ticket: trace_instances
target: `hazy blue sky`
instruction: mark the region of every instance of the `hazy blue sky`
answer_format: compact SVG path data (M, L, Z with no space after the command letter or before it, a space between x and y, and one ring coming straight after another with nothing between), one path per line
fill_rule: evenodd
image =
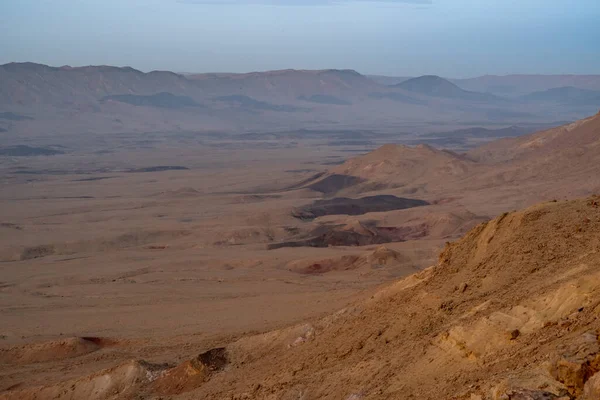
M437 74L452 77L515 73L600 73L600 0L389 0L385 1L313 0L0 0L0 64L13 61L33 61L57 66L67 64L75 66L93 64L128 65L143 70L161 69L188 72L227 71L232 72L290 68L351 68L363 73L397 75Z

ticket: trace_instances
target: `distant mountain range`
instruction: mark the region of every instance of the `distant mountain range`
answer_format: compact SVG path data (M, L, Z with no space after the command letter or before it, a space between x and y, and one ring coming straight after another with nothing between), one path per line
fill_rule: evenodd
M434 124L472 123L476 126L527 123L544 123L560 120L573 120L596 112L600 105L600 76L533 77L530 85L524 76L484 77L467 80L449 80L436 76L409 78L368 77L352 70L288 70L235 74L180 74L164 71L142 72L129 67L96 66L80 67L53 67L32 63L11 63L0 66L0 131L17 134L87 132L143 132L151 130L169 131L173 130L242 132L262 130L305 129L346 126L361 128L394 130L409 126L416 127L424 133L440 131L427 126ZM527 87L537 89L522 94ZM562 85L547 87L556 82Z
M452 82L465 89L468 90L492 93L501 96L516 97L526 95L530 93L568 86L582 89L593 90L600 90L600 75L511 75L503 76L488 75L480 77L465 79L453 79Z
M524 96L534 92L540 92L552 89L569 87L596 91L600 90L600 74L596 75L507 75L503 76L487 75L473 78L459 79L445 78L450 82L465 90L470 91L489 93L499 96L514 97ZM376 75L368 75L369 78L378 83L389 86L397 85L416 77L400 77Z
M596 106L600 103L600 90L590 90L573 87L560 87L532 93L522 97L522 99L528 102L548 102L572 106L585 106L589 105Z

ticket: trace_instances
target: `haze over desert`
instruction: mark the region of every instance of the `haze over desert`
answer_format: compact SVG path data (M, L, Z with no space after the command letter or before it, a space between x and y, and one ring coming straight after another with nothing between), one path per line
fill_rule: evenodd
M595 38L600 8L591 0L568 6L560 2L374 1L131 1L40 2L8 0L0 6L0 206L0 400L90 399L343 400L599 400L600 390L600 56Z

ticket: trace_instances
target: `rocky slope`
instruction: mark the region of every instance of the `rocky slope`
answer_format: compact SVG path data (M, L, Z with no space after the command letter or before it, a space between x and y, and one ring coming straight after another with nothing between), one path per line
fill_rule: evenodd
M85 398L103 399L170 396L188 399L461 399L598 399L600 395L600 323L597 318L600 301L600 196L571 201L543 203L522 211L506 213L487 223L480 224L457 242L448 244L440 255L437 265L383 288L368 298L327 317L289 328L243 338L213 349L178 365L160 365L134 361L84 377L40 387L18 386L0 395L4 399L56 398L60 399ZM34 355L20 348L6 350L1 354L3 363L20 362L23 354ZM69 355L75 359L88 350L98 354L104 351L97 338L92 344ZM382 250L370 257L399 260L401 256ZM46 345L43 359L49 360ZM66 357L63 349L58 355Z

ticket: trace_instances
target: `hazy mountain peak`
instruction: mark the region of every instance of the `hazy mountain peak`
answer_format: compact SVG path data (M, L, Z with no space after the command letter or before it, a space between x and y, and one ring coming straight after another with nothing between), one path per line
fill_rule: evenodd
M410 79L394 86L406 90L431 95L436 95L452 97L456 94L465 91L456 85L445 79L435 75L427 75Z

